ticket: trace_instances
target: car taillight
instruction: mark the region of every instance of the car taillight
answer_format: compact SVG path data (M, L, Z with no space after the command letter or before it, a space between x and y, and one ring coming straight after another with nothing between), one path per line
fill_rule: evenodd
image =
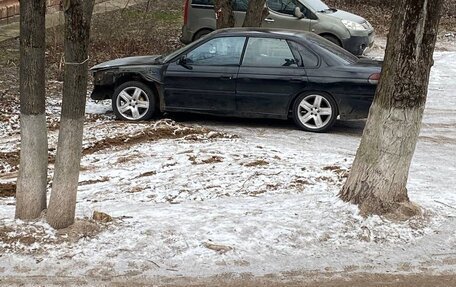
M368 79L368 82L371 84L376 84L374 85L378 84L378 83L380 79L380 73L375 73L371 75L370 75Z
M188 21L188 15L189 1L191 0L184 0L184 6L183 4L184 14L184 25L187 25Z

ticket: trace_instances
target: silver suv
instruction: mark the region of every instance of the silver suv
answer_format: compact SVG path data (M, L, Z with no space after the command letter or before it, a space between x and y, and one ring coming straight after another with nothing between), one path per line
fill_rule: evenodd
M266 4L269 10L269 14L263 22L261 27L274 28L281 28L308 31L313 32L342 47L356 55L362 55L367 48L373 46L374 36L374 30L370 23L360 16L347 12L330 8L320 0L267 0ZM214 8L213 4L215 0L185 0L184 5L184 24L182 30L182 34L181 41L186 44L190 43L215 30L216 24ZM235 26L242 26L249 0L233 0L233 4L235 19Z

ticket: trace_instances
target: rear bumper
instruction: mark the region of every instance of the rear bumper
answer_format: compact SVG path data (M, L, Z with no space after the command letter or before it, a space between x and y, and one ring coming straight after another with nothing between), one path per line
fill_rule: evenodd
M343 101L339 102L339 112L341 120L350 120L367 118L369 111L371 105L373 101L373 95L361 95L359 96L355 96L345 97Z
M342 44L344 48L353 54L358 56L363 54L366 50L367 49L373 46L374 40L374 32L372 32L367 36L352 36L349 38L342 41Z

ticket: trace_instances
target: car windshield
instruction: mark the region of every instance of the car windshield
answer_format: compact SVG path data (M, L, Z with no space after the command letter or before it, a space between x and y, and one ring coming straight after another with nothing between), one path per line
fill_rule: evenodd
M321 49L325 51L328 55L342 63L347 64L352 64L357 62L358 58L349 52L344 49L317 35L309 34L306 35L307 40L316 45Z
M161 63L166 63L174 58L186 50L191 48L197 45L206 38L204 37L203 37L198 40L193 42L192 43L181 48L169 54L160 56L157 60L163 62Z
M329 8L326 4L319 0L306 0L306 4L316 11L324 11L329 9Z

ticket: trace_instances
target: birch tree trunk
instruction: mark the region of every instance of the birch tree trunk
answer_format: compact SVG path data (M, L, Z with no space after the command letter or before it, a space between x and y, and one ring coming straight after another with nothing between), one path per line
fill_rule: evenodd
M20 10L20 85L21 139L20 164L16 194L16 218L26 220L38 218L46 207L47 168L48 164L48 152L47 131L45 109L45 14L46 0L37 0L35 1L21 1Z
M47 220L51 226L57 229L65 228L74 223L77 192L82 149L83 129L87 88L88 66L88 55L90 26L93 8L95 0L64 0L65 24L65 35L64 39L65 66L62 109L58 144L52 190L47 216Z
M216 28L219 29L234 27L235 23L235 20L233 10L233 5L232 0L216 0L215 3L214 7L216 15Z
M269 13L268 9L265 5L266 0L250 0L249 3L245 18L244 20L243 27L259 27L261 26L264 19L266 18Z
M382 75L369 115L360 145L349 176L339 195L343 200L359 205L361 214L366 216L372 214L389 214L404 219L420 213L420 209L409 201L406 187L410 165L415 149L421 125L427 94L430 70L433 64L433 56L443 0L403 0L396 3L392 26L389 33Z

